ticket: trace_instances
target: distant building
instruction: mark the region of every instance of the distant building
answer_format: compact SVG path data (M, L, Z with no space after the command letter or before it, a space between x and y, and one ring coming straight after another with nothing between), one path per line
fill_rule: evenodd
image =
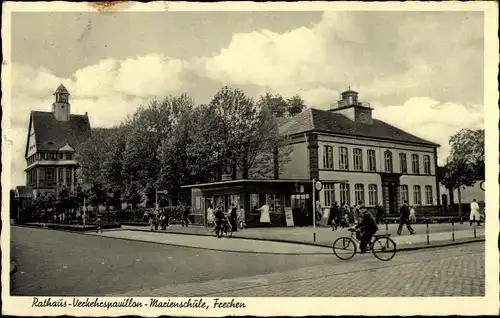
M255 180L232 180L196 185L187 185L182 188L192 189L192 204L195 212L202 215L208 204L216 205L220 204L226 209L234 204L242 205L246 211L250 211L249 219L258 224L258 214L254 215L254 208L266 203L271 207L271 223L278 225L285 225L287 209L293 209L294 219L303 202L312 210L312 190L311 182L313 178L322 182L322 188L315 192L316 199L320 201L321 207L329 207L334 201L352 206L361 200L369 208L374 208L376 204L382 205L388 214L397 214L404 200L408 200L410 205L418 206L420 211L431 209L439 204L440 190L436 173L438 144L421 138L372 117L372 109L368 103L358 101L358 93L350 89L341 94L341 98L329 111L309 108L291 118L280 121L280 134L287 137L287 145L293 148L290 158L280 171L276 171L278 165L274 163L275 179L259 182Z
M42 193L55 192L61 187L65 186L74 191L76 181L75 172L79 165L76 159L81 143L91 136L91 128L88 116L71 114L71 109L68 90L61 84L54 93L55 101L52 106L52 112L32 111L30 116L25 157L27 163L26 174L26 185L32 189L35 198Z

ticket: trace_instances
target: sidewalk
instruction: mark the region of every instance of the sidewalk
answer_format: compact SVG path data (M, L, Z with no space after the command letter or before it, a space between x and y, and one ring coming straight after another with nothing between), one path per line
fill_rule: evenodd
M476 234L474 237L474 228L466 224L455 224L454 238L451 224L433 224L429 225L429 245L427 242L426 225L414 225L417 234L410 236L406 228L403 231L403 235L397 236L397 224L388 224L387 232L384 224L379 230L379 233L392 233L391 237L396 243L399 250L410 250L431 247L436 247L484 240L484 226L476 227ZM331 249L333 241L338 237L351 235L346 229L340 229L332 232L331 228L293 227L274 228L254 228L239 230L233 233L233 240L240 242L244 240L290 243L294 245L309 245L328 248ZM183 227L179 225L172 225L165 231L156 231L156 235L160 233L179 234L191 236L209 237L214 238L214 234L211 229L200 226L195 226ZM143 226L122 226L123 230L144 231L153 234L149 231L149 227ZM205 240L198 240L197 247L203 247L210 239L206 238ZM194 240L191 239L190 243L193 244ZM114 231L118 233L122 231Z

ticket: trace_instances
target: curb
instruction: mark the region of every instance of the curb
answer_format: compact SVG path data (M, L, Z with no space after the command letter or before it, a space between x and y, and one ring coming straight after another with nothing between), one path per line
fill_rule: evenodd
M445 247L450 246L461 245L470 243L483 242L485 241L485 237L481 238L471 238L464 241L458 241L454 242L444 241L438 242L434 244L424 245L420 243L416 244L412 246L408 244L397 248L398 251L408 251L432 248ZM320 247L331 248L331 245L318 243L298 241L277 239L255 238L233 236L232 238L239 239L259 241L275 242L302 245ZM168 231L156 231L156 233L174 234L183 235L206 236L214 236L210 234L200 233L171 232L169 232ZM137 231L142 232L150 232L149 230L135 229L130 229L124 228L123 230Z
M12 260L10 262L10 275L12 275L17 272L18 269L18 265L16 261Z

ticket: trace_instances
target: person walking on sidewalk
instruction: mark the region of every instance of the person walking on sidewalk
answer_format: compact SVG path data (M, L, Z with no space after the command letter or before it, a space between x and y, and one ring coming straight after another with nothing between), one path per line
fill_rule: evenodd
M382 222L385 214L384 208L379 204L377 202L376 209L376 223L379 224Z
M416 223L416 210L415 206L412 206L410 210L410 222L414 224Z
M407 228L411 235L415 234L415 232L411 226L410 216L410 212L407 199L405 200L403 205L400 209L400 216L399 225L397 233L400 236L404 225L406 224Z
M473 199L473 201L470 205L470 227L475 221L479 227L480 225L480 223L481 217L479 204L476 201L476 199Z
M337 202L334 202L331 207L330 210L330 217L331 221L332 231L335 231L341 224L341 219L340 221L341 213L341 212Z
M96 233L97 233L101 232L102 234L102 218L100 214L98 214L95 222L96 226Z

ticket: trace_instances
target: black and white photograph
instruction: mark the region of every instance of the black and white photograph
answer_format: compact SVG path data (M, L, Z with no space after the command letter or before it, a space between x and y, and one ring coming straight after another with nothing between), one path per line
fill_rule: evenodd
M301 3L173 3L169 2L135 3L4 3L2 30L4 59L2 69L2 273L4 314L117 316L122 314L215 316L254 315L500 314L499 265L498 124L498 6L497 2L453 3Z

